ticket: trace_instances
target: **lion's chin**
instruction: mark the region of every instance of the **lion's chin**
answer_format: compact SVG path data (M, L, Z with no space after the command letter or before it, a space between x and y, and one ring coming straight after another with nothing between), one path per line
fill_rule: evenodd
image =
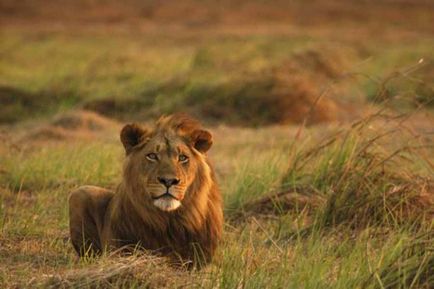
M163 197L153 201L153 204L157 207L163 211L171 211L175 210L181 206L181 202L171 197Z

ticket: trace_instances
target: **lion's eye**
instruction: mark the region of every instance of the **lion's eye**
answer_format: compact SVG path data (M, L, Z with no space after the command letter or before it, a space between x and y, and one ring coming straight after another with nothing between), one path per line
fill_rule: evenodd
M146 155L146 158L149 160L154 161L158 160L158 158L156 154L154 153L150 153Z
M188 157L186 155L182 154L178 157L179 162L187 162L188 161Z

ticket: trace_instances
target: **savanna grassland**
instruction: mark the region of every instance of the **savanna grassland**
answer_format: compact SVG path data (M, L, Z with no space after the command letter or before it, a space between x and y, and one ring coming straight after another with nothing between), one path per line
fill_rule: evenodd
M1 39L0 44L0 288L434 288L434 25L434 5L429 1L236 1L183 1L175 4L168 1L64 1L60 4L52 0L18 1L0 0ZM216 170L224 200L225 234L213 263L201 271L186 271L170 267L162 258L140 252L130 257L108 256L78 260L69 241L67 200L68 192L84 183L114 188L120 179L124 154L118 135L122 124L133 121L147 123L161 115L180 111L190 113L203 121L214 134L214 145L208 154Z

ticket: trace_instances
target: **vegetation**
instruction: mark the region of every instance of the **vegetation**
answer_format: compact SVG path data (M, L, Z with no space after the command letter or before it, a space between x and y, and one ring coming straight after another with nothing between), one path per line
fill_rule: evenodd
M4 170L1 180L3 187L1 202L2 259L5 265L2 270L2 282L11 285L20 280L21 286L85 286L95 285L134 288L150 283L155 287L189 286L211 288L215 287L276 288L288 287L325 288L429 288L433 283L433 182L426 148L400 135L400 142L409 141L405 148L389 142L398 139L392 133L396 127L380 133L372 128L366 132L367 122L361 122L343 129L331 129L325 140L317 135L317 128L309 129L304 137L295 141L288 137L276 143L269 143L268 128L244 132L244 138L239 139L235 130L226 145L217 145L211 157L221 159L216 161L225 198L227 223L225 237L218 255L213 265L201 272L185 272L166 266L163 260L146 255L134 257L108 257L77 262L68 239L66 198L68 190L81 184L87 183L109 187L115 185L120 173L120 162L122 151L114 138L107 143L77 144L58 144L49 148L35 147L30 151L2 155ZM371 120L369 124L383 129L388 126L380 120ZM288 135L288 129L283 127L273 132L275 136ZM268 150L255 159L250 158L264 147ZM156 268L160 266L164 272L164 277ZM238 151L238 158L232 158L234 151ZM216 138L219 134L228 133L216 130ZM30 275L41 276L31 280Z
M128 0L129 5L120 8L117 1L66 1L61 8L46 0L13 2L5 0L0 5L3 28L0 52L0 288L419 288L434 288L434 141L432 133L433 75L432 48L434 44L430 3L420 0L407 5L405 1L277 1L273 7L262 1L221 1L218 8L211 1L187 1L183 4ZM225 233L216 257L211 265L200 271L188 271L170 267L165 260L146 252L137 252L131 256L106 255L100 258L77 259L69 240L67 202L68 192L79 185L90 184L113 188L118 183L122 167L123 151L117 135L122 122L145 121L173 111L186 111L208 123L214 136L214 143L209 156L215 165L225 204Z
M258 35L252 32L241 35L221 35L211 30L209 37L198 33L196 41L188 41L189 33L184 38L175 32L162 32L161 36L150 32L125 33L121 31L67 30L31 31L15 28L3 33L0 52L3 56L0 62L0 98L3 104L0 110L0 121L12 123L35 117L41 118L76 107L83 107L114 118L145 120L162 114L182 110L214 123L226 123L232 125L254 126L279 123L300 123L318 95L324 94L318 106L314 106L315 116L312 122L317 123L325 120L346 119L348 114L348 102L354 105L363 103L365 99L380 101L390 98L397 99L395 107L405 108L433 102L433 67L431 49L434 44L432 38L421 37L409 42L383 41L381 50L377 46L379 39L373 38L363 44L363 54L359 51L362 44L358 42L349 44L346 39L352 31L343 31L342 39L329 39L329 35L315 35L308 31L293 32L295 36L275 35Z

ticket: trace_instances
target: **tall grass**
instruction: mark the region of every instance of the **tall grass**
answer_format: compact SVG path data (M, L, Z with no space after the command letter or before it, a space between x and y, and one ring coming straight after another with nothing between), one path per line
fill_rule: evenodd
M191 288L346 288L430 288L434 281L432 275L432 261L434 256L430 246L432 236L424 235L412 235L407 232L397 232L389 234L386 238L380 238L368 230L364 231L356 238L344 235L338 230L312 234L308 237L297 239L289 243L280 243L274 245L268 242L269 236L253 225L246 228L240 232L227 233L222 249L214 264L202 271L191 273L167 267L164 260L141 254L132 257L101 259L91 264L59 276L47 276L42 285L70 285L86 288L113 286L120 288L142 288L148 286L159 288L182 288L186 286Z
M376 132L369 128L371 124L363 122L359 122L348 130L343 131L316 144L311 149L306 150L295 156L290 168L282 180L282 186L290 188L304 188L314 192L324 200L324 205L321 209L319 218L324 226L346 223L356 227L374 225L384 225L399 226L403 223L411 224L431 220L433 216L432 204L433 200L433 180L429 174L431 170L425 156L417 151L427 149L431 146L411 142L402 146L397 146L393 141L403 131L390 128L380 132Z
M283 153L288 149L284 146L268 151L261 151L261 155L255 150L250 150L239 155L234 169L234 174L225 182L224 193L224 198L225 207L228 212L240 209L244 203L255 199L274 190L278 187L282 174L287 167L289 156Z
M68 239L68 220L66 200L67 188L83 184L110 186L119 179L122 150L120 144L102 143L85 144L81 142L27 149L1 156L3 172L1 176L2 192L0 196L0 241L5 249L0 249L0 256L6 265L0 265L0 282L9 286L46 288L58 286L88 288L141 288L145 287L174 288L185 286L191 288L430 288L434 285L433 272L433 230L431 197L432 179L429 163L430 150L413 138L408 142L404 133L376 116L374 121L364 121L345 128L332 129L326 136L316 128L309 129L312 137L280 140L271 143L266 129L256 130L241 135L239 140L231 138L228 144L215 146L216 156L233 166L220 181L225 200L226 230L222 243L213 264L199 272L186 272L167 266L164 260L156 259L146 254L126 258L108 257L77 262ZM38 276L32 282L28 271ZM281 134L289 137L286 129Z

